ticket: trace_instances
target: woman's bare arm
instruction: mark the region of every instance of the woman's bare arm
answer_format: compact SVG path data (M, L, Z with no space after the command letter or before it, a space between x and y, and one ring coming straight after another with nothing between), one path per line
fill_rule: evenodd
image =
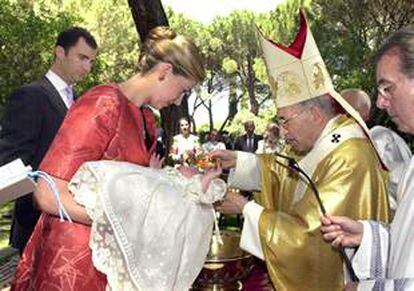
M59 192L61 202L72 220L81 223L89 225L92 223L84 207L75 202L73 195L70 192L68 188L68 181L51 176L52 179L55 183ZM34 194L36 204L38 208L47 213L58 216L59 214L58 209L58 205L55 197L53 193L48 185L43 179L39 179L36 190Z

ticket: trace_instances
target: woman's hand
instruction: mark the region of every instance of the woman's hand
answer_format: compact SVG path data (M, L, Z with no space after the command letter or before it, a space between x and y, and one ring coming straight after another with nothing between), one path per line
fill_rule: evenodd
M60 197L61 202L72 220L88 225L91 224L91 220L87 214L85 208L76 202L75 201L71 192L69 191L68 186L69 182L65 180L52 176L50 176L55 184ZM51 191L50 186L46 183L44 179L39 179L34 195L36 207L45 212L52 215L59 216L59 211L54 193Z
M158 169L162 168L165 158L166 157L162 157L161 159L161 156L155 153L151 155L149 162L149 167L152 168Z
M218 178L222 173L222 169L219 163L217 163L217 166L208 170L206 170L201 180L203 192L206 192L209 186L211 181L215 178Z
M333 216L324 216L320 218L322 223L321 232L322 230L324 240L331 243L335 248L342 247L355 247L360 245L362 239L363 233L363 224L360 222L351 219L347 217Z

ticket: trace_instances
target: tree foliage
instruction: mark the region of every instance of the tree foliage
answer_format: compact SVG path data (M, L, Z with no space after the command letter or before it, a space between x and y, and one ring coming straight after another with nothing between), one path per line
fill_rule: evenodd
M96 38L99 45L98 57L100 66L98 83L118 82L126 79L134 73L135 67L138 57L140 42L127 1L109 0L102 1L86 0L36 0L38 6L54 7L58 11L62 11L63 13L75 15L77 20L76 24L87 28Z
M0 0L0 113L2 112L8 97L12 91L23 84L31 82L39 78L44 75L53 60L53 51L55 44L57 35L63 30L74 25L82 25L82 19L78 14L65 10L61 1L49 1L45 0L33 1L24 0L16 1ZM98 61L92 71L85 80L78 84L76 89L78 93L81 93L99 82L104 65L102 61Z
M72 23L75 19L68 15L61 13L54 13L46 8L42 8L39 13L35 13L31 6L23 2L11 3L6 0L0 0L0 103L2 108L6 102L7 98L14 89L23 84L35 80L44 74L53 56L53 49L58 32Z
M202 88L194 91L211 113L209 128L217 125L214 119L214 110L210 107L218 90L227 90L229 94L229 115L224 125L231 130L236 130L237 125L248 112L253 112L255 117L266 121L275 114L267 81L267 75L257 38L256 25L270 38L287 45L291 43L298 28L298 9L304 6L316 40L338 91L345 88L354 87L362 88L374 96L376 92L372 59L374 53L387 35L401 27L414 22L414 6L411 0L287 0L272 11L258 15L248 11L236 11L225 17L217 17L209 26L190 19L167 8L166 13L170 25L179 32L193 38L202 51L208 72L208 77ZM137 60L140 43L128 3L128 1L106 0L101 1L89 0L0 0L0 106L4 104L11 91L22 84L40 77L47 69L52 59L52 51L57 33L68 26L75 24L85 27L92 32L97 39L100 46L98 63L86 82L81 84L80 91L97 83L108 82L118 82L132 75ZM385 114L374 110L372 124L389 124Z
M316 39L319 45L321 52L330 71L337 89L341 90L347 88L361 88L369 93L375 104L376 97L375 68L373 62L373 56L386 37L400 28L414 23L414 6L412 0L381 0L377 1L361 0L349 0L345 1L335 0L314 0L312 7L315 19L314 30ZM379 110L374 106L370 125L379 124L392 125L385 112Z

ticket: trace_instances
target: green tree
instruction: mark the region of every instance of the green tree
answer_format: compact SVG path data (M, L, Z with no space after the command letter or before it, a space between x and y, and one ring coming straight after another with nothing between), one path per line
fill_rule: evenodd
M196 111L201 108L205 108L209 114L209 125L210 131L214 126L214 117L213 106L217 98L218 93L224 89L227 84L223 77L221 69L221 58L224 56L220 53L221 45L221 41L212 34L208 26L203 25L199 22L190 19L181 14L174 13L170 8L167 8L167 14L171 27L178 32L192 38L199 47L205 59L205 64L207 72L207 77L204 83L193 90L193 94L195 94L195 100L190 118L192 121L194 129L196 129L197 125L193 117Z
M139 53L140 41L136 32L134 22L127 1L108 0L102 1L88 1L89 3L81 3L87 1L78 0L64 0L70 10L75 11L83 18L81 24L88 28L97 38L100 46L99 51L99 58L105 66L100 75L100 82L104 83L113 82L118 82L128 79L135 71L135 66L137 62Z
M69 0L64 5L62 1L56 0L40 0L36 1L24 0L13 1L9 0L0 0L0 114L3 110L8 97L12 91L23 84L28 83L37 79L44 75L53 60L53 50L55 45L57 34L71 26L78 25L83 26L90 30L90 27L84 25L82 17L73 11L78 11L69 6L72 2ZM100 76L106 66L102 59L98 59L91 73L81 83L77 84L76 89L78 94L101 82Z
M255 93L255 87L257 79L253 67L255 60L260 54L259 46L257 41L255 28L256 16L254 13L247 11L235 11L227 17L219 17L211 24L214 36L221 40L223 54L236 62L237 66L237 74L242 82L242 86L246 89L251 112L256 115L259 113L259 105Z
M53 49L56 39L57 34L63 29L69 26L75 20L71 15L60 13L55 13L43 7L37 14L34 10L32 6L24 2L12 3L7 0L0 0L0 105L2 111L9 95L15 89L25 83L30 82L42 76L46 71L53 57Z
M373 63L373 56L375 52L389 34L404 26L414 23L414 6L411 0L389 0L369 1L349 0L345 1L335 0L314 0L313 5L314 15L317 21L314 28L315 37L338 90L351 87L364 89L370 94L374 102L376 94L375 73ZM388 126L392 126L385 112L378 110L374 105L371 124L384 124Z
M96 83L118 82L126 79L134 73L135 65L138 59L139 47L140 43L127 1L107 0L102 1L86 0L37 0L34 5L35 9L41 9L41 7L47 7L60 13L75 15L76 19L75 24L87 28L95 37L99 45L98 60L99 75Z

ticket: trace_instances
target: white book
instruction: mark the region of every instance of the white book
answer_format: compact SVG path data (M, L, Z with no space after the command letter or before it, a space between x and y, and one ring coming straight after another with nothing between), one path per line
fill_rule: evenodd
M33 179L28 176L28 175L32 170L30 166L25 166L21 160L22 159L18 159L0 167L0 205L4 204L8 202L16 199L20 197L28 194L34 191L36 187L36 184Z

